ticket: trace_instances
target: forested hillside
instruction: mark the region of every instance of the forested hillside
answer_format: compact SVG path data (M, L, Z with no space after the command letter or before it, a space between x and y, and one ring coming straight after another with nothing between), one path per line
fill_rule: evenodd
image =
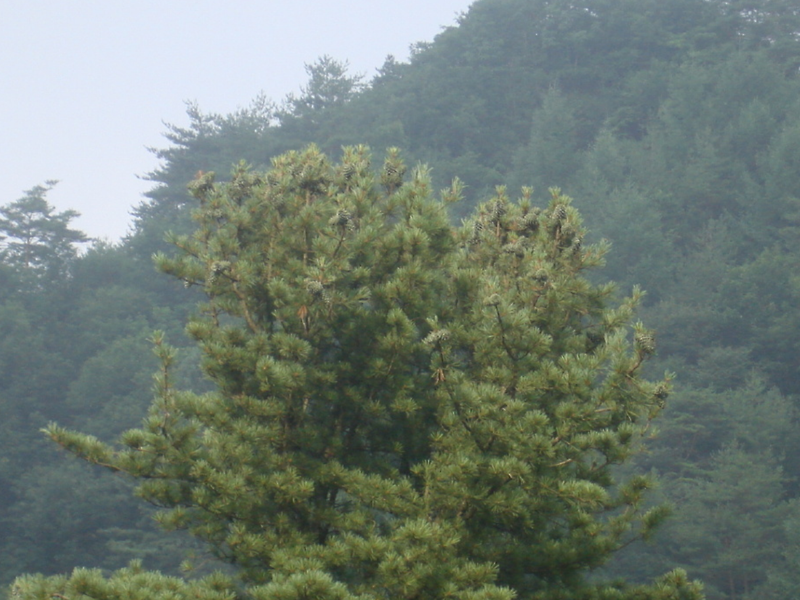
M369 82L348 73L345 64L325 56L308 68L309 82L300 94L275 103L261 97L233 115L208 114L190 104L188 126L170 126L148 198L137 208L130 234L118 245L91 243L68 225L74 214L53 212L46 201L47 186L36 187L0 211L0 584L23 572L60 573L83 564L112 570L139 556L147 567L173 573L192 543L158 532L125 481L65 458L38 431L50 420L109 440L141 421L151 397L151 375L158 365L147 340L153 329L166 330L171 343L184 346L177 385L202 392L208 384L196 367L198 354L181 330L199 295L153 272L151 254L172 251L164 232L187 233L196 204L186 185L213 170L219 179L243 180L244 164L263 169L278 154L313 143L333 157L347 144L368 144L379 157L387 147L401 147L407 163L428 163L437 190L457 176L465 182L465 200L453 206L451 217L457 223L505 182L512 197L532 185L534 203L547 207L554 186L574 199L594 240L611 241L606 265L592 277L617 282L621 297L639 283L646 291L640 318L657 332L658 354L648 367L655 378L666 370L678 374L657 431L632 469L658 474L661 484L651 501L672 503L674 514L649 544L633 544L606 568L613 575L643 582L676 565L703 581L708 599L785 599L800 595L800 425L797 421L800 367L800 7L788 0L477 0L456 26L444 30L432 43L416 45L408 64L390 58Z

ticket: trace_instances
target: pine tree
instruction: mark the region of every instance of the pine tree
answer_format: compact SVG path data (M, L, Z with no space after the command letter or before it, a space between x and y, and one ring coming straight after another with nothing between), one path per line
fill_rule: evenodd
M7 205L0 207L0 261L9 265L28 279L47 277L54 279L65 274L68 263L77 256L76 244L91 241L83 232L70 228L70 222L80 215L77 211L69 210L57 213L47 200L46 195L58 181L48 181L43 185L38 185L25 192L23 197Z
M648 536L665 515L664 508L643 509L643 494L652 484L645 476L615 482L614 469L636 451L667 396L669 381L649 382L640 377L641 366L656 348L653 334L631 319L640 292L612 307L613 286L591 284L582 273L601 263L605 247L585 245L579 214L557 189L544 209L533 206L529 189L514 203L502 187L459 229L450 224L445 206L462 195L458 180L435 201L425 167L417 167L406 180L402 157L392 148L379 176L372 171L366 147L346 148L341 165L333 165L314 147L275 158L270 172L258 174L239 164L227 185L215 184L212 174L202 174L189 185L199 204L196 233L174 239L182 255L156 257L161 270L205 291L207 299L186 329L203 350L203 367L216 391L200 395L173 387L175 353L158 333L153 338L162 366L156 378L154 402L141 428L124 432L117 447L52 424L46 431L57 443L89 461L139 480L138 495L163 508L159 520L167 528L188 530L235 568L236 578L219 574L192 583L147 572L135 563L105 579L99 571L77 570L69 578L22 577L11 588L16 597L120 598L387 599L698 599L699 587L676 570L649 587L593 581L591 572L631 539Z
M363 86L361 82L362 76L348 74L349 63L338 61L327 55L323 56L313 63L304 65L309 78L307 85L302 87L300 96L290 94L284 102L284 107L278 111L278 117L282 122L294 118L308 117L313 123L317 119L320 113L331 108L342 105L352 99Z

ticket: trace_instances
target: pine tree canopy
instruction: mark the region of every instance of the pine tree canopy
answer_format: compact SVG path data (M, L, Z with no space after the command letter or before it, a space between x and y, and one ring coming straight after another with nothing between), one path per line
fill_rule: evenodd
M7 205L0 207L0 260L30 279L42 278L46 276L53 277L64 274L70 261L77 256L76 244L91 241L83 232L70 228L70 222L80 215L77 211L69 210L57 213L47 200L47 193L56 185L57 181L48 181L43 185L38 185L25 192L23 197Z
M275 158L268 173L257 173L240 164L227 184L216 184L212 173L200 174L189 186L198 203L196 233L172 239L181 252L156 257L158 268L191 286L201 286L208 297L186 329L203 351L203 368L216 391L200 394L174 389L172 369L176 354L157 333L153 339L162 367L155 381L155 399L141 428L125 432L115 446L52 424L46 431L57 443L84 459L139 480L138 495L161 508L160 521L167 529L187 529L234 569L199 579L169 578L135 564L110 575L81 568L64 577L29 576L18 579L11 590L15 598L48 598L359 599L699 599L702 592L678 570L645 587L598 581L592 572L631 540L649 536L666 514L664 507L645 509L643 496L652 483L647 477L617 478L617 467L639 449L669 390L668 378L654 383L641 378L642 365L655 350L654 335L633 319L640 291L617 304L612 285L593 285L585 271L602 264L605 246L583 244L584 228L569 198L552 188L548 206L535 207L530 188L515 202L501 186L460 228L451 225L446 206L460 198L461 182L435 196L425 167L408 170L395 148L375 173L366 147L345 148L341 164L333 164L313 146Z

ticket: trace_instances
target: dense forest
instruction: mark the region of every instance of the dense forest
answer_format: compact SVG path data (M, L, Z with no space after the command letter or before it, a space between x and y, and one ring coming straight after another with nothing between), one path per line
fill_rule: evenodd
M380 157L387 147L400 147L407 163L429 165L434 189L446 188L455 175L464 182L464 200L451 207L451 219L457 224L503 183L512 197L532 185L534 203L546 208L554 188L571 197L589 229L589 242L610 241L606 264L591 277L615 282L621 298L637 284L647 291L638 315L657 332L658 351L647 367L649 376L676 372L672 394L644 453L624 469L656 474L660 484L649 501L670 503L674 512L650 541L631 544L602 569L607 576L647 582L675 565L702 581L709 599L785 599L800 592L800 454L797 413L800 384L800 250L800 8L788 0L480 0L431 43L416 44L408 63L389 58L371 81L349 74L345 63L325 56L307 67L308 81L300 93L277 103L261 97L231 115L208 114L189 104L187 126L169 126L148 196L135 210L131 232L118 244L93 242L70 225L74 212L56 213L46 200L51 183L37 185L0 211L0 585L25 572L62 573L82 565L114 570L139 557L148 568L174 574L188 555L202 574L217 565L193 540L160 531L128 481L64 456L39 430L51 421L110 440L141 421L153 396L152 374L159 366L148 339L160 329L180 349L176 386L203 393L210 385L197 366L200 353L182 330L200 297L199 291L154 273L152 254L175 252L167 238L192 231L195 202L186 185L212 171L218 180L245 181L248 165L262 170L278 155L313 143L331 157L341 155L343 145L367 144Z

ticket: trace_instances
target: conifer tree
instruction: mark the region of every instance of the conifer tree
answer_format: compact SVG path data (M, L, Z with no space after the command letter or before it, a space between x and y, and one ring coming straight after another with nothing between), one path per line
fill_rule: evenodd
M49 181L44 185L38 185L26 191L22 198L0 208L0 259L20 271L41 274L58 275L65 268L65 264L77 254L75 244L91 241L84 233L70 228L70 221L79 216L75 210L67 210L56 214L53 207L46 201L46 195L57 182Z
M199 203L196 233L173 239L182 252L178 257L157 256L157 266L191 286L202 286L208 298L186 329L203 350L203 368L216 390L202 395L173 388L174 352L159 333L152 338L163 366L156 378L155 400L141 428L124 432L116 447L52 424L46 432L60 445L93 463L138 479L140 497L163 508L159 520L167 528L188 530L235 568L236 577L219 574L191 582L146 571L137 563L106 578L98 571L78 569L70 577L20 577L11 589L15 598L116 598L391 599L698 599L699 587L676 570L648 587L594 581L590 573L629 540L648 536L665 515L664 508L643 509L643 494L652 484L644 476L616 482L613 469L636 451L667 396L669 381L650 382L639 377L642 365L655 349L654 334L632 320L639 291L615 307L612 286L590 284L583 271L601 263L605 247L583 245L584 229L569 199L553 188L548 206L535 208L528 188L519 201L511 201L502 187L461 228L450 225L445 206L461 197L458 180L436 201L424 166L410 173L394 148L376 175L366 147L347 148L338 166L313 147L276 158L269 173L258 174L239 164L227 185L215 184L213 174L201 174L189 186Z
M307 85L302 87L300 96L289 94L284 103L284 107L278 111L278 118L283 122L295 118L309 118L312 122L317 120L320 113L331 108L343 105L355 96L363 86L361 82L362 76L348 74L349 65L346 61L342 62L334 59L330 56L324 55L313 63L304 65L309 79Z

